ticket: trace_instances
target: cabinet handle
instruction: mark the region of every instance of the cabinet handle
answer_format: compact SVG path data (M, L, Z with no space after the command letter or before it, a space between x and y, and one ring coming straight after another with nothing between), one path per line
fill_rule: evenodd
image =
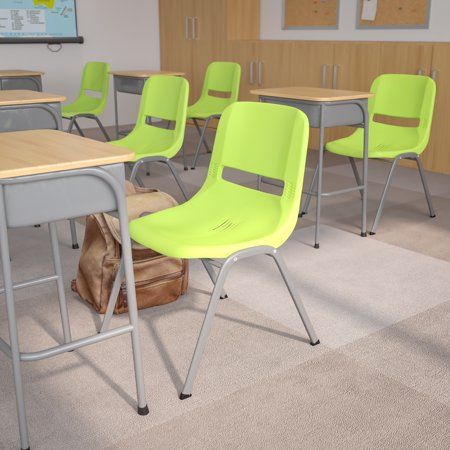
M338 72L340 67L338 64L334 64L333 67L333 75L332 88L335 89L337 88Z
M252 86L254 83L254 69L255 61L251 61L249 65L249 81Z
M186 40L190 40L189 26L189 22L191 18L191 17L186 16L185 19L185 38Z
M192 39L197 40L198 38L197 28L197 24L198 18L194 16L193 18L192 16Z
M262 73L263 63L262 61L258 61L258 85L261 86L263 82L263 75Z
M328 66L329 65L326 64L322 65L322 87L325 88L327 87L327 84Z
M436 81L437 77L439 73L440 72L436 69L433 69L431 72L431 78Z
M423 75L423 71L424 72L422 68L419 68L417 72L418 75Z

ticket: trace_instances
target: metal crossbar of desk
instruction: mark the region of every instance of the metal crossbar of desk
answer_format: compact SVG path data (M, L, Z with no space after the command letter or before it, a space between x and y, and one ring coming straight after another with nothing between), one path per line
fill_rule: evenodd
M128 333L131 334L133 351L139 414L144 415L148 413L144 388L142 362L138 328L138 321L133 268L124 185L124 164L112 164L106 166L85 168L10 178L0 179L0 246L4 286L0 292L5 294L9 327L9 344L0 338L0 350L12 359L18 413L21 444L23 449L29 448L29 444L21 369L21 362L41 360ZM129 324L73 341L71 336L68 311L65 297L56 231L56 221L89 214L109 211L117 211L120 223L123 264L123 272L125 276L129 311ZM57 285L65 343L36 352L20 352L14 298L14 290L54 281ZM44 215L49 225L55 269L55 274L15 284L12 279L9 248L8 229L22 227L44 222ZM115 303L116 299L111 297L109 301ZM47 208L42 208L43 203L47 204Z
M269 96L259 95L260 102L265 102L291 106L301 110L307 115L311 127L319 129L319 159L310 191L303 192L308 196L315 196L317 205L316 212L315 235L315 248L319 248L321 207L321 198L357 191L362 192L361 229L361 236L367 236L367 184L368 162L368 135L369 127L368 98L332 101L316 101L293 99ZM327 127L350 126L364 128L363 171L361 183L354 187L328 192L322 192L323 178L323 160L325 148L324 132ZM270 184L280 185L273 181L262 177L260 181ZM313 192L315 183L318 188Z

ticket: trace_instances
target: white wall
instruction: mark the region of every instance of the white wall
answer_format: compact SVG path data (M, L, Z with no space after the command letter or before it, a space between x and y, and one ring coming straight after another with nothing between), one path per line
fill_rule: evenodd
M112 69L158 69L160 65L159 38L158 0L77 0L79 34L85 37L85 44L64 44L61 51L57 53L51 53L44 44L0 44L0 69L31 69L44 71L43 83L45 91L63 94L73 100L78 93L82 68L85 62L94 60L109 62ZM139 97L126 94L119 94L120 118L121 123L133 123L139 103ZM107 110L102 117L105 124L110 125L114 124L112 85L111 79L110 94ZM94 126L92 122L86 121L85 126Z
M393 41L450 41L450 0L431 0L431 6L430 29L376 30L361 30L355 29L356 21L356 9L358 0L340 0L340 22L338 30L282 30L282 0L261 0L261 39L284 40L343 40L376 41L384 40Z

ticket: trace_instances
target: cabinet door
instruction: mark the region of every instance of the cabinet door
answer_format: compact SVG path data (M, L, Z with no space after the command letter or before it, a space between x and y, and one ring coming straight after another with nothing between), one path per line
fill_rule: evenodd
M194 97L198 98L201 92L202 87L206 70L208 66L211 62L223 60L226 52L226 3L222 0L193 0L195 1L193 55L193 84L192 89Z
M432 74L436 81L437 85L437 91L435 108L429 148L423 153L424 164L428 170L448 174L450 174L450 153L449 149L450 135L449 119L450 115L450 82L450 44L436 44L433 49L432 68Z
M241 76L239 98L240 101L258 101L257 97L251 94L250 91L257 88L257 66L256 43L249 41L228 41L227 45L226 54L223 60L236 62L240 64L241 68Z
M194 0L159 0L159 6L160 28L160 43L161 65L161 70L173 70L185 72L185 77L189 80L192 90L192 68L193 58L192 21L190 18L194 16Z
M291 85L296 86L327 87L331 87L331 70L333 62L333 44L325 41L297 41L292 44L292 51L290 73Z
M337 42L334 46L334 60L332 74L332 88L339 89L361 91L369 91L373 81L380 73L380 44L377 42ZM347 136L354 132L354 128L350 127L336 127L329 130L327 134L327 140L333 140Z
M257 61L255 69L255 81L258 88L264 88L283 87L290 86L292 81L290 76L291 72L292 56L292 42L287 42L267 41L257 43L255 48Z

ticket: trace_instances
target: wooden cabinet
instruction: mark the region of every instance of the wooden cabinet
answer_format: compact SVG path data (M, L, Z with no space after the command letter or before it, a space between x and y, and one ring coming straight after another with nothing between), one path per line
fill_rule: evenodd
M424 158L427 151L429 155L426 160L426 169L441 173L450 174L450 152L449 148L450 136L450 100L450 44L436 44L433 48L433 54L430 75L435 79L437 86L437 92L433 123L429 148L425 151Z
M161 66L162 70L175 70L184 71L190 83L190 104L197 99L200 94L207 66L212 62L227 58L227 42L233 39L259 39L259 0L159 0L160 16ZM242 24L249 24L248 28Z

